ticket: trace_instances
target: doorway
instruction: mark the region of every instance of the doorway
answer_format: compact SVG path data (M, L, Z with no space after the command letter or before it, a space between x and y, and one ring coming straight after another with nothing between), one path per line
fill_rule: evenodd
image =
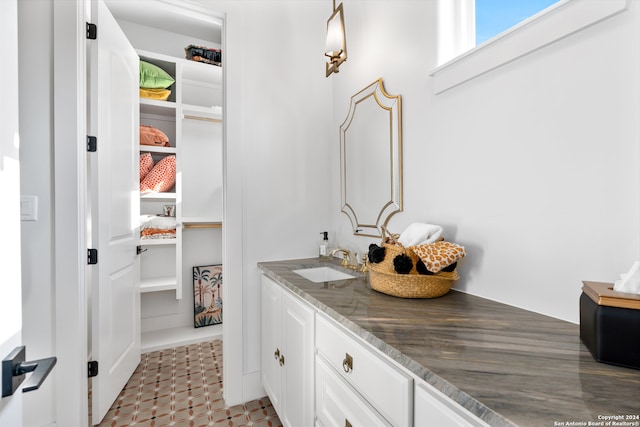
M25 171L30 175L21 189L22 194L38 195L39 219L27 225L34 229L26 239L23 248L23 271L28 271L32 288L27 290L23 320L27 332L37 330L39 335L28 337L42 347L41 351L35 348L30 354L33 358L48 355L55 349L58 360L53 379L38 395L44 397L36 399L34 394L25 401L25 413L35 420L30 424L45 425L55 421L59 425L82 425L87 416L85 400L79 399L60 399L55 396L87 396L87 388L88 308L91 295L87 287L78 285L90 280L86 256L87 231L78 227L88 216L85 196L87 169L86 134L86 102L84 97L86 44L83 29L77 25L88 12L88 2L18 2L21 16L20 49L25 52L39 51L42 56L25 54L19 59L32 58L21 66L21 81L30 82L31 102L22 102L27 96L21 96L21 107L29 112L23 116L31 121L23 127L33 132L28 138L30 152L26 159ZM184 10L187 15L201 15L203 10ZM208 11L206 15L222 20L224 16ZM42 49L42 40L50 40L54 39ZM161 2L171 6L180 2Z

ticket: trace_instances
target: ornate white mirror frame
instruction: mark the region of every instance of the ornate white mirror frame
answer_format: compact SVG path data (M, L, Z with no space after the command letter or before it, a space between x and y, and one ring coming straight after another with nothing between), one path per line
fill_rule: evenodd
M378 237L382 236L381 227L386 226L392 215L402 210L402 153L401 96L392 96L387 94L380 78L351 97L350 109L346 118L340 127L341 193L341 210L349 217L355 235Z

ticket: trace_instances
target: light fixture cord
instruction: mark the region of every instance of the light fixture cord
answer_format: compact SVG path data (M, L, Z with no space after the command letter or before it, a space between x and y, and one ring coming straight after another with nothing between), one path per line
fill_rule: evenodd
M333 10L335 13L336 7L336 0L333 0Z

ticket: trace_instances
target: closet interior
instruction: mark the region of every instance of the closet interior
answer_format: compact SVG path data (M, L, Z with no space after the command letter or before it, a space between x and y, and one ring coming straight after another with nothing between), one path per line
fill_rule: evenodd
M210 50L221 50L222 20L211 16L197 16L192 10L177 14L161 10L143 10L134 2L107 1L106 5L146 66L157 67L170 77L165 87L146 93L141 89L140 104L140 126L147 126L165 136L168 142L164 144L145 144L142 140L138 150L146 168L141 174L140 211L141 238L140 243L141 349L143 353L222 337L222 212L223 164L222 160L223 80L223 56L220 61L187 59L188 53L202 46ZM215 285L204 288L193 285L203 278L200 270L207 270L204 279L216 278ZM173 174L174 181L166 185L166 174ZM164 180L165 185L153 187L159 180Z

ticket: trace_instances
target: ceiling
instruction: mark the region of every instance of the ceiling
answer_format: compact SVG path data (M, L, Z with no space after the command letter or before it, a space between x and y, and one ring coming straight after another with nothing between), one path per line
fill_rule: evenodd
M196 2L187 0L104 0L114 17L118 20L123 20L208 41L221 43L222 15Z

